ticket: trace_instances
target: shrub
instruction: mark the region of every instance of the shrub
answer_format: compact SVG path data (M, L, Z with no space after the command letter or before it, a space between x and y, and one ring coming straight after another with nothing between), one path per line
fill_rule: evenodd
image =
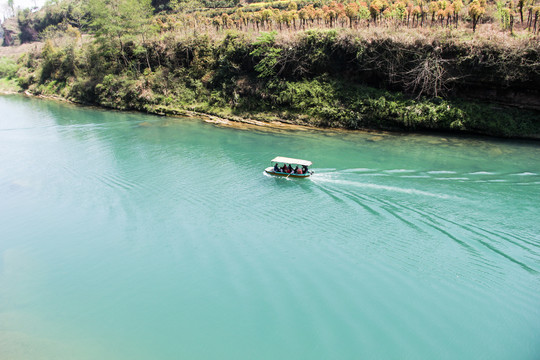
M18 64L17 66L16 62L9 58L5 57L1 57L0 60L0 78L4 78L11 79L15 77L18 69Z

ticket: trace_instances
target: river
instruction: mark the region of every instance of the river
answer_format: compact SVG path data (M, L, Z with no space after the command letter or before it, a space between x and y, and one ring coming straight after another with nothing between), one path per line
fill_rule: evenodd
M337 131L243 129L218 126L195 119L168 118L87 108L18 96L0 96L0 359L524 359L540 359L540 143L444 135L387 134ZM285 179L264 175L263 170L276 155L310 159L316 172L311 179Z

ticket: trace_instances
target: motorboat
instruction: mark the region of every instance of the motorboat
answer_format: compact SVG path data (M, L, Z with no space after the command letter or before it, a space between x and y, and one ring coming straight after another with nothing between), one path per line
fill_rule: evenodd
M312 165L312 162L307 160L297 159L279 156L278 156L271 160L273 166L265 168L265 172L270 175L297 178L305 178L310 177L314 172L308 168ZM296 167L301 166L298 172L294 172L294 167L290 173L287 167L291 167L296 166ZM280 162L283 166L279 166Z

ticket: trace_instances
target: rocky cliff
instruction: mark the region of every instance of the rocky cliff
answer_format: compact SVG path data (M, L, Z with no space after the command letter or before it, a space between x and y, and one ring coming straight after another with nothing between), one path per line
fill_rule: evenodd
M21 32L18 22L16 18L11 18L4 21L1 26L3 34L2 39L2 46L7 46L20 45L20 38L19 36Z

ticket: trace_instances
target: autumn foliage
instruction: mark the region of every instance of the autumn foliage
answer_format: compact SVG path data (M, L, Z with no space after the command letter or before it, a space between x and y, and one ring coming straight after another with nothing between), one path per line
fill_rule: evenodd
M264 31L305 30L311 28L326 28L347 27L353 29L376 26L391 27L456 27L460 25L471 29L473 33L483 21L493 22L499 19L503 22L503 15L495 9L504 8L508 18L521 19L519 26L533 34L537 34L539 30L538 21L540 14L540 7L535 3L539 0L501 0L489 3L484 0L399 0L315 1L300 0L288 1L264 2L220 9L203 9L199 8L178 12L172 16L187 24L202 27L213 27L218 31L230 29L249 31ZM503 25L500 30L504 30L508 27Z

